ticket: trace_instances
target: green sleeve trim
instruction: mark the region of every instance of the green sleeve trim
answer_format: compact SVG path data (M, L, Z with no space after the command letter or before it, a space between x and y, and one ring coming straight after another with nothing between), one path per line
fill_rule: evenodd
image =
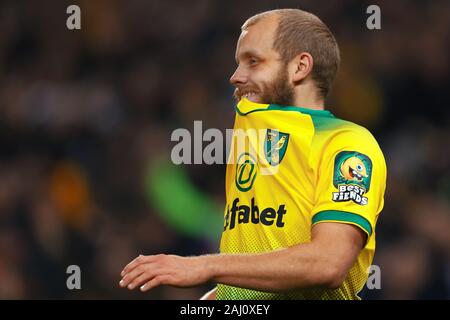
M372 228L370 222L365 218L357 214L352 213L343 211L329 210L325 210L327 211L322 211L315 214L312 219L312 224L315 224L319 222L328 221L344 222L354 224L358 226L365 231L368 235L370 237L372 233Z

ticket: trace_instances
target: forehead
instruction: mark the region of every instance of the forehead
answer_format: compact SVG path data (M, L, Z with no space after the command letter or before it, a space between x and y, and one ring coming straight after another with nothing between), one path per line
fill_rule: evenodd
M273 51L273 43L276 31L278 24L278 17L274 15L270 15L266 17L263 17L254 24L251 25L242 31L237 44L236 56L237 58L242 54L244 54L248 51L256 51L262 53L267 53Z

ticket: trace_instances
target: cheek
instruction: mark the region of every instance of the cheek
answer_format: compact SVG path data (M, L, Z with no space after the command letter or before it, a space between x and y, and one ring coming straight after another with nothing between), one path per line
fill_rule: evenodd
M249 81L260 90L267 88L269 85L273 80L274 76L272 71L268 69L258 68L260 69L255 70L251 73L249 77Z

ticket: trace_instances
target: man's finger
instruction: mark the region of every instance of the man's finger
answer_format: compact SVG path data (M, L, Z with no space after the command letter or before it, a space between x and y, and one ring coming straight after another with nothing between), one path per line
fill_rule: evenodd
M123 277L128 273L130 272L138 266L144 263L150 262L152 260L152 256L148 256L140 255L137 257L126 266L125 267L121 273L122 278Z
M153 272L144 272L133 280L132 282L127 285L128 290L132 290L145 283L149 281L155 277L155 273Z
M142 260L142 258L140 258L144 256L140 255L134 259L125 266L121 273L122 278L127 273L133 269L136 268L134 267L140 263L138 261Z
M121 276L123 277L128 273L130 272L139 265L145 263L152 262L155 258L157 256L153 255L146 256L142 255L140 255L137 257L128 264L127 264L123 270L122 269Z
M131 271L125 274L124 276L119 283L121 287L124 287L131 283L134 279L144 273L146 268L146 265L139 265Z
M170 284L170 276L164 276L160 275L155 277L140 287L141 292L145 292L158 286L164 284Z

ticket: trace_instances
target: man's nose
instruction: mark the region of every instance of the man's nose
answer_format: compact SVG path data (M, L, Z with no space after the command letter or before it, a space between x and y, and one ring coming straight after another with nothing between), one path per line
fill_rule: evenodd
M243 67L237 67L237 68L234 73L229 80L231 84L235 86L245 84L247 81L247 76L242 68Z

